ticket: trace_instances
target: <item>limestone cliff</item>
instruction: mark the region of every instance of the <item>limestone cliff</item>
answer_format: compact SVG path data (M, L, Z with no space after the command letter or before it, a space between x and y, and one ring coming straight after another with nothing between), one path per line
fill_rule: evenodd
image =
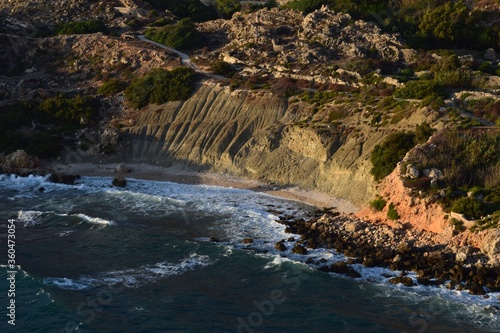
M382 129L364 125L357 119L346 120L340 125L330 124L318 128L300 121L302 116L296 105L289 105L288 100L265 91L232 90L213 83L204 83L190 99L184 102L173 102L159 106L152 106L128 116L132 125L122 128L121 133L124 149L116 158L130 162L143 162L167 166L173 164L204 170L219 171L266 181L277 184L324 191L339 197L349 199L360 206L374 197L375 189L373 178L369 173L371 166L369 159L373 147L382 140L389 129ZM421 121L422 115L418 113L402 122L397 127L403 127L408 123Z

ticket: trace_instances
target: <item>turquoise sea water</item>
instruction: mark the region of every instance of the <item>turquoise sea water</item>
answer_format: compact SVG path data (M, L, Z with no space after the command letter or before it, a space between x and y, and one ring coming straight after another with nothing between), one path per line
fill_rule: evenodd
M495 307L500 305L496 293L487 299L441 288L392 286L386 281L399 273L382 269L354 266L364 277L357 279L319 272L315 267L304 263L309 256L331 262L344 258L329 250L315 250L304 256L274 251L274 243L294 235L284 233L284 226L274 222L278 217L266 211L271 208L298 216L314 208L305 205L250 191L219 187L130 180L126 189L110 188L111 178L84 177L77 186L51 184L42 177L21 178L12 176L0 176L0 312L0 332L343 332L498 332L500 316ZM7 236L9 219L13 219L16 227L15 326L8 324L8 295ZM243 238L251 238L255 241L248 246L242 243ZM221 242L209 241L214 236Z

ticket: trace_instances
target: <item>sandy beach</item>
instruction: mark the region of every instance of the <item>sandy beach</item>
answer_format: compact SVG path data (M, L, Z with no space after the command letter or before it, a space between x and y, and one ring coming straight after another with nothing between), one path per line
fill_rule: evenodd
M164 181L188 184L200 184L245 189L260 192L292 200L303 202L319 208L329 208L334 207L339 211L346 213L354 213L360 209L348 200L336 198L327 193L315 191L305 190L293 186L287 187L281 187L250 179L238 177L220 173L190 171L175 166L169 167L164 167L145 164L126 164L132 171L128 173L119 173L117 170L117 164L103 164L79 163L77 164L53 164L49 167L58 173L85 176L91 176L108 177L121 176L125 178L130 178L146 180Z

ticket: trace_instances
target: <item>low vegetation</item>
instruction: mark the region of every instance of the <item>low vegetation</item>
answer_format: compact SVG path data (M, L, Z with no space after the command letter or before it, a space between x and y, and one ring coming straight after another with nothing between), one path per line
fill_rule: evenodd
M475 186L488 187L496 187L500 186L500 148L500 136L495 132L491 132L478 129L471 129L467 130L458 130L446 131L433 139L436 145L432 154L417 154L412 158L423 168L437 168L444 171L447 186L455 187L466 187L470 188Z
M230 64L222 60L218 60L211 65L210 70L211 72L215 74L220 75L227 77L232 77L237 72L234 67Z
M154 69L144 76L134 79L131 83L125 90L125 96L128 103L135 108L141 108L149 104L161 104L170 101L177 101L189 99L194 89L196 78L195 72L186 67L178 67L171 71L160 69Z
M349 13L354 19L375 20L386 32L399 32L412 48L419 49L455 48L482 49L499 45L500 37L500 26L493 24L483 24L500 16L500 12L496 10L485 11L468 8L464 0L454 1L434 1L428 0L408 1L354 0L337 1L333 0L295 0L287 3L287 7L306 12L310 12L326 4L334 10Z
M433 195L442 205L445 210L463 214L467 219L477 220L473 230L483 230L498 225L500 214L500 154L500 137L497 131L479 128L446 130L434 136L431 141L432 149L415 150L410 157L411 162L418 166L420 170L436 168L442 171L444 178L433 185L429 187L429 178L423 177L406 182L413 185L426 184L428 186L418 186L419 190L427 195Z
M61 152L61 134L67 131L73 131L84 126L92 125L97 120L98 112L100 105L94 97L78 95L72 96L59 95L55 97L46 99L40 102L30 101L23 101L0 108L0 152L8 154L20 149L24 149L29 154L42 158L55 157Z
M390 203L388 208L387 217L388 219L393 220L398 220L400 217L393 203Z
M451 209L451 211L462 214L468 218L473 219L477 219L481 217L483 212L482 211L480 202L476 199L471 197L461 197L453 202Z
M93 20L88 20L76 22L69 22L64 24L57 28L56 33L59 35L84 34L87 34L101 32L105 32L106 28L105 24L99 20L91 19Z
M192 20L187 18L181 20L177 23L172 25L167 25L160 28L151 28L146 31L145 36L150 39L157 42L171 47L176 49L187 50L192 48L198 45L200 36Z
M97 92L99 94L107 96L115 95L116 94L123 91L125 89L125 85L122 81L112 78L114 79L110 79L107 81L101 86L99 88Z
M381 211L385 208L387 202L381 196L377 196L374 200L370 202L370 207L372 210L380 212Z
M394 169L399 161L401 161L408 151L415 146L416 141L416 137L414 133L406 132L396 132L394 133L390 133L380 145L376 145L371 156L371 161L373 166L371 172L377 182L391 173Z

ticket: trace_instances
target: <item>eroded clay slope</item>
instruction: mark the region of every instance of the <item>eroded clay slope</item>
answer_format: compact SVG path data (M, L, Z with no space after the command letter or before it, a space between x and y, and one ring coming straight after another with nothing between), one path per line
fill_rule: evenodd
M278 184L325 191L342 198L347 198L358 204L364 203L374 196L373 178L369 173L370 168L369 155L374 145L384 137L382 133L370 134L370 142L365 142L359 132L355 134L347 127L337 127L326 133L319 133L309 126L301 126L297 109L289 106L286 99L280 98L267 92L231 91L226 87L205 83L198 90L187 102L175 102L160 106L152 106L136 115L132 126L123 129L122 136L125 142L124 160L131 162L143 162L167 166L175 164L206 170L219 171L266 181Z

